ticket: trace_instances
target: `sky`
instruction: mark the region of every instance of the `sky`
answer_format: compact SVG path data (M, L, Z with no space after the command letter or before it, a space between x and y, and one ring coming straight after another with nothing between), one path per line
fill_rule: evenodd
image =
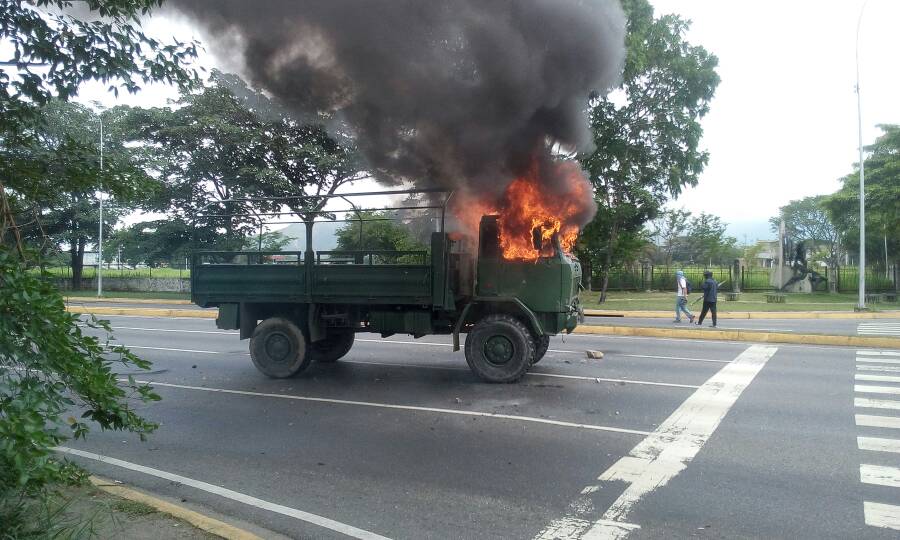
M701 45L718 57L721 82L702 125L705 131L701 146L710 153L709 163L696 188L689 188L668 206L719 215L729 226L729 233L743 243L771 237L767 221L782 206L795 199L834 192L840 186L839 179L852 171L858 160L858 147L855 55L857 20L865 0L760 0L751 3L722 0L651 0L657 14L674 13L694 22L686 37L693 45ZM877 123L900 123L900 72L897 68L896 52L900 49L900 35L895 26L900 17L900 2L893 0L868 0L861 18L859 45L859 66L862 103L863 145L871 144L879 134ZM171 88L155 85L136 95L121 95L116 100L99 85L87 85L80 94L83 101L99 100L106 105L125 104L148 106L162 105L177 94ZM149 34L189 39L195 32L186 21L157 16L144 24ZM196 63L207 68L229 67L207 52Z

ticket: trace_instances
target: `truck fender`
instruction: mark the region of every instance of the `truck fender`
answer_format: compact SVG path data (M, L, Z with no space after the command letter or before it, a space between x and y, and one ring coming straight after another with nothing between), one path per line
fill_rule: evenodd
M488 308L483 310L485 315L493 313L501 313L505 312L514 314L520 316L535 336L541 336L544 332L535 314L523 303L517 298L502 298L490 297L492 298L477 299L467 304L463 309L453 328L453 352L460 350L459 341L459 333L463 325L466 321L469 313L473 305L478 304L484 305ZM504 306L507 309L490 309L491 304Z

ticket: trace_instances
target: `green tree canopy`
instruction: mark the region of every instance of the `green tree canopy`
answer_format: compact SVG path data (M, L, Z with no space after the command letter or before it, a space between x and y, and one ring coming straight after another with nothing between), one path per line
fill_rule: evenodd
M175 219L197 226L198 237L206 247L239 248L244 238L258 231L260 222L269 221L287 207L305 219L313 219L326 200L315 196L332 194L342 185L358 177L360 166L352 141L338 130L327 130L322 121L310 123L295 120L261 93L250 88L236 75L213 71L207 85L197 90L183 92L174 106L151 109L131 109L130 116L133 141L158 158L148 163L163 186L148 206L167 213ZM301 195L314 196L310 199L289 199ZM239 202L234 199L271 199Z
M874 144L866 148L868 155L865 159L866 231L866 251L868 261L883 262L885 237L887 241L888 257L900 262L900 125L879 125L883 132ZM842 187L834 194L828 197L823 203L832 221L840 232L842 245L851 253L859 251L859 170L842 178Z
M578 253L603 269L604 275L601 300L605 300L605 287L608 269L617 263L622 253L617 244L622 234L639 232L648 220L653 219L667 200L680 194L683 186L695 186L709 156L699 147L702 131L699 121L706 113L720 78L716 73L717 59L702 47L689 44L683 39L690 23L674 15L654 16L653 9L647 0L625 0L622 5L627 15L626 56L622 85L607 96L594 99L588 112L596 150L579 158L593 185L599 208L597 216L584 232Z
M361 212L362 222L348 222L336 231L338 249L351 251L358 250L406 251L426 250L427 246L416 240L411 232L404 224L397 221L395 216L388 211Z

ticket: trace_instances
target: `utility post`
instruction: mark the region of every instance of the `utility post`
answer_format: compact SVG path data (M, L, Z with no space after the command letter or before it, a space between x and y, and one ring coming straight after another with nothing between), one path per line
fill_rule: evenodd
M858 303L857 309L861 311L866 309L865 298L865 269L866 265L865 250L865 189L864 152L862 138L861 103L859 68L859 38L861 21L867 1L862 6L859 13L856 36L856 87L858 111L859 179L860 226L859 269L859 280Z
M102 273L103 255L102 251L103 239L104 209L103 192L103 151L104 147L102 111L98 116L100 127L100 177L99 204L99 232L97 250L98 263L97 268L97 294L98 298L102 297Z

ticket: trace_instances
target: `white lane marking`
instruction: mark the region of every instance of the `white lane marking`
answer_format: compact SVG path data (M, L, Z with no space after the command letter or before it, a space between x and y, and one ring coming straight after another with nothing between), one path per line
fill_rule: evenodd
M591 376L583 376L545 373L539 372L528 372L525 376L532 376L581 380L593 382L602 382L643 385L695 389L700 386L683 384L615 378L606 378ZM343 360L342 363L349 364L356 364L380 366L403 367L421 369L434 369L469 372L468 368L460 368L445 366L430 366L418 364L375 362L351 360Z
M900 382L900 376L885 375L863 374L856 374L854 379L860 381L881 382L896 383Z
M884 351L862 350L858 350L855 352L859 355L872 356L895 356L900 357L900 352L894 351Z
M239 335L239 332L225 331L192 330L172 329L146 328L136 327L111 326L112 330L122 330L145 331L155 332L178 333L212 334L225 335Z
M878 366L868 365L862 364L864 365L857 365L857 370L860 371L885 372L886 373L900 373L900 366L895 367L893 366Z
M866 464L860 464L860 476L861 482L868 484L881 485L891 487L900 487L900 468L896 467Z
M900 506L864 501L864 507L865 523L870 526L900 530Z
M857 363L863 362L867 363L884 364L900 364L900 359L896 359L877 356L869 357L859 357L859 355L856 359Z
M854 391L858 393L865 393L888 394L896 394L900 395L900 387L879 386L871 385L854 385Z
M680 388L696 389L700 386L693 385L670 383L647 381L626 379L608 378L557 374L541 373L531 373L525 375L560 378L585 380L599 382L605 382L627 384L645 385Z
M867 437L857 437L858 448L861 450L883 452L900 453L900 440L883 438Z
M106 456L94 453L66 447L55 447L58 452L74 455L131 470L185 485L235 501L307 522L354 538L368 540L388 540L386 537L321 516L267 501L212 484L153 468Z
M566 427L640 435L648 435L650 432L645 431L589 424L585 424L541 418L476 411L448 409L392 404L369 402L280 394L192 386L143 380L138 380L139 383L156 386L208 392L303 401L360 406L398 410L439 413L456 415L493 418L545 424Z
M661 359L689 361L719 363L730 363L730 360L703 359L697 358L671 356L646 355L636 354L620 354L616 356L620 356L634 358Z
M870 408L893 409L900 410L900 401L879 399L861 398L854 398L854 406L861 408Z
M857 333L861 335L877 335L900 336L900 323L888 322L881 322L879 323L860 323L857 327Z
M860 426L882 428L887 428L900 429L900 417L890 417L874 415L860 415L856 414L855 419L856 425Z
M185 349L171 348L153 347L145 346L125 345L121 345L124 347L129 349L152 350L175 352L179 352L201 354L230 354L226 352L212 351L197 350Z
M685 469L712 435L722 420L743 392L778 349L770 346L755 345L748 348L735 359L715 374L698 389L652 433L635 446L628 455L620 459L599 477L599 481L621 481L630 484L603 515L601 520L592 522L590 529L580 529L563 538L586 538L601 539L624 538L631 530L622 526L632 508L647 494L663 486ZM573 519L583 519L584 515L570 515L547 526L536 538L553 538L544 534L557 528L561 522L571 523Z

